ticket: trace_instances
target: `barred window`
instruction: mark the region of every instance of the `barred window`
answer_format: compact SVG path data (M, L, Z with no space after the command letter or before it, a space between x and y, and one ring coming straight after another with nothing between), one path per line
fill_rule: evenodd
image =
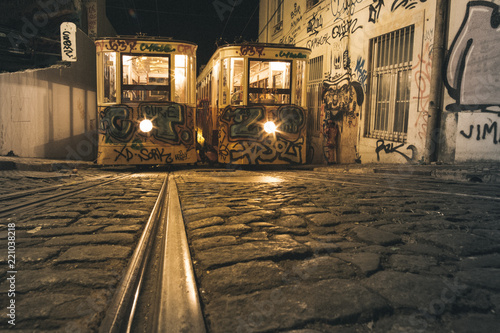
M365 135L369 137L404 142L407 138L411 80L412 59L414 36L414 26L411 26L380 36L370 40L371 55L370 74L370 106L368 112L366 131Z
M323 55L310 59L309 66L309 80L307 90L308 96L307 100L308 108L308 131L311 133L316 133L320 130L321 126L320 121L322 85L323 75Z

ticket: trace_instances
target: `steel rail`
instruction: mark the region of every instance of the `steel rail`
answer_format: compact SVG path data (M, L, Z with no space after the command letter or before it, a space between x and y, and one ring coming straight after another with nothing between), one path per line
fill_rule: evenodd
M99 329L101 333L115 333L131 330L135 309L139 295L149 255L152 247L154 232L158 227L164 214L168 180L168 176L166 176L159 194L145 227L137 246L133 254L124 277L118 287Z
M205 333L206 329L197 290L195 277L190 254L176 183L171 174L168 186L168 207L165 243L163 261L161 285L161 293L156 332L178 332Z
M29 212L28 209L32 208L33 209L45 203L53 201L62 197L73 195L87 191L97 186L101 186L107 184L120 180L124 178L131 177L131 175L127 175L125 176L121 176L94 184L88 184L85 186L74 189L65 190L64 192L46 196L42 198L38 198L25 202L20 203L5 207L0 209L0 217L5 217L11 215L14 211L24 209L23 213Z

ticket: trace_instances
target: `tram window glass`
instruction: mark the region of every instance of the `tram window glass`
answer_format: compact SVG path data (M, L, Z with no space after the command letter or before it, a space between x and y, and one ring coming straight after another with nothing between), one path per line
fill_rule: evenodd
M168 56L155 56L133 55L123 55L122 58L122 101L141 101L145 100L154 101L170 101L170 60Z
M175 102L182 103L186 103L187 101L187 55L175 55Z
M107 52L103 53L103 57L104 83L103 87L104 89L104 103L116 103L116 53L112 52Z
M250 62L249 79L249 86L248 90L249 94L249 104L290 104L291 91L290 82L291 62L281 61L251 60Z
M306 62L304 61L297 61L297 77L296 84L297 84L295 92L296 94L296 102L294 102L298 105L302 105L302 99L303 89L305 81L305 70Z
M243 103L243 91L242 82L243 76L244 62L243 58L231 58L230 75L230 80L231 102L232 105L239 105Z

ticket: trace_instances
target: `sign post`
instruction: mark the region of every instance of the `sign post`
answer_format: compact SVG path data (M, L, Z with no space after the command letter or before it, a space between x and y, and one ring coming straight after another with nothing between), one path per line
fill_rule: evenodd
M61 49L62 61L77 62L76 37L76 25L71 22L63 22L61 25Z

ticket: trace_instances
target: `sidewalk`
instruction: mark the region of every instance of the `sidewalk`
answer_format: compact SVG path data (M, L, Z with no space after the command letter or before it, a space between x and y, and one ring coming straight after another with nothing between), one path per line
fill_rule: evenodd
M278 166L273 166L272 169L284 170L288 168L295 169L304 169L322 172L349 173L370 173L407 175L428 176L442 179L471 182L496 183L500 183L500 162L482 162L480 163L438 164L423 165L417 164L390 164L378 163L356 164L322 165ZM62 160L52 160L36 158L29 158L0 156L0 170L41 171L46 172L77 169L85 169L99 167L95 163L88 161Z

